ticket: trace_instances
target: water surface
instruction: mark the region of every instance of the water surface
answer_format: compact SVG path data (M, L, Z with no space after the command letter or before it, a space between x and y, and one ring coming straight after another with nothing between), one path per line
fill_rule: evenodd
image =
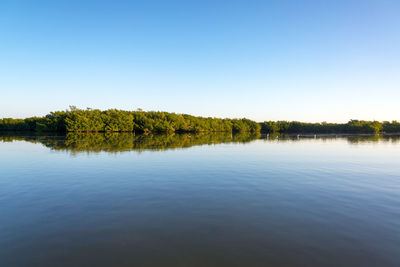
M9 134L0 136L0 266L6 266L122 266L396 266L400 266L400 140L398 136L271 136L247 134L234 135L222 134L178 135L87 134L71 134L66 136L18 135Z

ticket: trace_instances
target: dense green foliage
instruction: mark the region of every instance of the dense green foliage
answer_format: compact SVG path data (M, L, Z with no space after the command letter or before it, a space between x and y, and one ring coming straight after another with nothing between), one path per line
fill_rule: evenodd
M335 133L378 133L382 132L387 133L400 133L400 123L396 121L388 122L368 121L356 120L352 120L347 123L325 123L327 122L319 123L306 123L294 121L290 122L286 121L268 121L261 123L261 131L268 133Z
M261 126L256 122L246 119L233 119L207 118L188 115L154 111L146 112L140 110L136 111L126 111L113 109L102 111L95 109L89 109L83 110L72 107L67 111L63 111L53 112L44 117L35 117L24 119L4 119L0 120L0 130L17 130L72 132L176 132L239 132L243 131L254 132L260 131Z
M61 132L255 132L262 131L268 133L378 133L382 132L389 133L400 133L400 122L395 121L387 122L352 120L347 123L306 123L294 121L267 121L262 123L258 123L247 119L231 119L209 118L174 113L150 111L146 112L140 110L134 111L126 111L114 109L103 111L95 109L87 109L85 110L73 107L69 110L52 112L44 117L34 117L23 119L14 119L8 118L0 119L0 130L7 131L38 131Z

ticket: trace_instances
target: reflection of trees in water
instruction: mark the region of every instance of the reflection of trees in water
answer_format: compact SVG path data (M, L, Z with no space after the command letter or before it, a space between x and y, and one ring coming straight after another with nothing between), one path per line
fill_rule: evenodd
M331 141L337 139L346 140L351 144L371 142L396 143L400 141L400 136L394 135L354 135L350 136L336 135L289 135L279 134L261 135L257 133L240 133L236 134L226 133L212 133L184 134L147 134L135 135L131 133L69 133L66 135L55 135L47 136L31 134L27 135L22 134L16 135L10 133L5 135L0 135L0 141L7 142L11 142L17 140L43 144L45 146L55 150L61 150L75 152L99 152L103 151L110 152L118 152L134 150L136 151L153 150L161 150L185 148L201 145L209 145L225 143L246 143L258 139L262 139L268 142L284 142L289 141L293 142L311 140L316 139L321 141Z
M400 136L398 135L372 135L370 136L351 136L348 138L348 142L352 144L355 144L363 142L370 142L391 143L395 144L400 142Z
M65 144L54 149L64 149L74 151L91 151L98 152L100 151L115 152L130 150L142 151L143 150L161 150L183 148L199 145L207 145L234 142L249 142L258 138L259 138L259 134L246 133L234 135L227 133L201 134L149 134L135 135L131 133L80 134L70 133L66 135Z
M364 143L373 142L392 143L396 143L400 142L400 135L393 135L389 134L385 135L372 135L368 134L350 135L346 135L340 134L342 135L328 134L317 135L309 134L310 135L305 134L299 135L277 134L270 134L266 135L262 135L261 138L268 141L300 141L311 140L315 139L325 141L331 141L337 139L347 140L351 144Z
M64 150L74 152L98 152L102 151L111 152L119 152L133 150L137 151L150 150L160 150L184 148L200 145L208 145L224 143L244 143L259 139L260 133L242 133L234 134L223 132L225 133L216 133L208 134L204 133L194 134L147 134L135 135L131 133L69 133L64 136L37 136L33 135L25 136L21 135L17 136L7 135L9 136L0 136L0 140L5 142L9 141L20 140L36 143L40 143L54 150Z

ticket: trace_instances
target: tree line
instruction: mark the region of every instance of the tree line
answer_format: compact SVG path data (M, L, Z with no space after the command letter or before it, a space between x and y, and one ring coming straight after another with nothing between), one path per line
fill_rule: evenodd
M165 112L150 111L146 112L141 110L133 111L128 111L113 109L103 111L96 109L79 109L72 106L69 110L52 112L44 117L34 117L23 119L16 119L8 118L0 119L0 130L19 131L80 132L142 132L146 133L151 132L155 133L166 132L259 132L261 128L261 124L245 118L241 119L226 119L194 116L186 114L180 114Z
M194 116L186 114L179 114L166 112L150 111L146 112L141 110L133 111L128 111L113 109L103 111L96 109L79 109L73 106L69 110L52 112L44 117L32 117L24 119L18 119L6 118L0 119L0 131L26 131L49 132L130 132L158 133L163 132L257 132L261 131L267 133L383 133L400 133L400 122L394 121L390 122L386 121L382 122L374 121L352 120L346 123L307 123L295 121L267 121L260 123L244 118L242 119L226 119Z
M261 124L261 131L268 133L318 133L322 134L337 133L357 133L361 134L388 133L400 133L400 122L394 121L386 121L382 122L376 121L352 120L346 123L329 123L325 122L319 123L307 123L295 121L266 121Z

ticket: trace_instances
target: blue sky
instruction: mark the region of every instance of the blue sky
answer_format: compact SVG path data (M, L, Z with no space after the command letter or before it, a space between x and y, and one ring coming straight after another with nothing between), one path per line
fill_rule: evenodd
M352 119L400 120L400 1L369 0L351 1L291 1L287 0L265 1L84 1L4 1L0 1L0 117L22 117L47 114L50 110L66 110L70 104L78 107L156 110L220 117L246 117L256 120L346 121Z

